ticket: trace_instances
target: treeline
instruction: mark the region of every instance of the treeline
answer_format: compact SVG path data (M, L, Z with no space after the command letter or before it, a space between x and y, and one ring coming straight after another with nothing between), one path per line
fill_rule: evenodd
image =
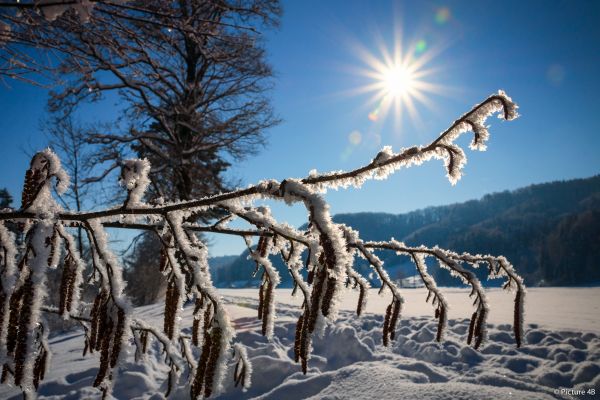
M432 207L397 215L382 213L363 213L341 214L334 216L334 221L346 224L358 230L366 240L385 240L392 236L411 245L441 246L459 252L503 254L514 264L529 286L550 285L577 285L600 284L600 175L589 178L532 185L521 189L486 195L481 199L444 206ZM249 253L245 252L230 264L226 263L215 271L215 280L219 286L229 286L233 284L240 286L251 285L256 278L250 277L255 265L246 257ZM394 279L416 274L409 260L389 252L379 253ZM446 272L430 268L439 285L451 286L457 285L458 281ZM283 263L274 256L273 261L280 270L283 286L290 285L291 280ZM368 276L369 270L361 259L358 269Z

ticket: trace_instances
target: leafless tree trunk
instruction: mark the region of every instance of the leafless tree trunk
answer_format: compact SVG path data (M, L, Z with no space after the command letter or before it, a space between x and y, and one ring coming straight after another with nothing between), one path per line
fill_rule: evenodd
M117 92L122 106L122 123L109 131L91 135L90 141L102 146L95 159L105 164L105 169L96 179L100 179L117 168L123 157L146 157L152 162L150 196L184 200L228 190L221 173L230 167L223 154L239 160L257 151L264 143L264 131L278 123L267 94L271 86L272 69L266 62L261 31L277 25L280 11L277 0L182 0L173 2L153 1L97 2L86 23L74 12L68 11L51 23L32 10L24 9L19 16L7 11L0 12L0 21L10 28L10 40L0 51L6 62L5 74L11 72L19 76L30 77L32 70L56 76L50 106L55 111L69 112L84 101L99 101L105 92ZM40 50L49 61L43 65L31 63L31 58L20 64L19 54L29 46Z

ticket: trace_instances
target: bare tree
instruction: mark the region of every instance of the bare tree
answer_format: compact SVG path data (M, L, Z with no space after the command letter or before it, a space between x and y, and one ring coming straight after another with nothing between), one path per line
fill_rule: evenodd
M65 130L78 106L84 102L100 101L105 93L113 92L118 95L123 113L119 123L98 127L82 137L98 150L88 156L90 163L102 167L95 169L95 176L78 179L75 183L101 182L113 171L118 171L124 159L131 156L149 159L152 166L149 176L151 184L146 197L170 200L183 200L214 194L231 189L223 176L231 159L237 161L257 151L264 143L264 131L279 122L272 110L268 93L271 86L272 71L266 60L261 31L277 26L280 13L278 0L187 0L174 2L154 1L108 1L86 2L77 1L1 3L0 26L9 27L0 31L5 43L0 49L0 56L5 62L0 74L52 85L50 108L55 116L54 130ZM158 268L158 252L146 234L139 245L155 251L157 257L144 257L129 264L135 274L137 269ZM222 214L217 209L193 215L205 219ZM73 138L64 134L54 142L62 154L64 140ZM68 172L72 174L70 156L65 161ZM138 290L132 284L128 287L133 293ZM155 294L136 298L152 299ZM79 197L76 189L72 196Z
M119 168L124 156L146 157L152 163L150 192L152 196L184 200L228 190L221 174L229 165L223 155L228 154L237 161L254 152L264 143L264 131L277 123L267 93L271 87L272 69L266 62L261 31L277 25L280 12L278 0L185 0L174 2L140 0L128 2L97 1L82 25L80 13L69 10L50 23L32 7L19 10L20 15L7 11L0 13L0 22L11 29L4 35L10 38L0 52L5 61L5 75L10 71L16 76L29 76L33 71L56 75L55 87L50 102L51 110L69 112L83 101L99 101L105 92L117 92L122 103L123 119L112 131L92 135L90 141L101 145L102 150L96 154L96 161L107 165L98 179ZM42 65L23 49L32 46L49 60Z
M53 199L51 186L55 181L58 192L66 190L68 178L55 154L46 149L35 156L26 175L22 210L0 213L0 221L28 221L24 248L19 255L12 234L0 223L0 361L2 365L2 381L21 386L26 396L32 394L44 375L50 350L47 339L48 330L40 317L42 313L57 313L80 322L85 331L85 351L100 352L100 367L94 383L105 395L110 393L113 370L124 356L122 349L133 339L137 358L147 351L149 339L161 343L169 368L167 397L174 385L187 385L191 398L207 397L220 390L232 349L237 366L233 375L236 385L249 386L251 368L244 348L238 343L233 344L234 330L222 300L211 281L206 247L193 232L208 232L241 236L250 247L255 236L259 243L250 254L262 272L258 312L263 335L272 337L275 317L274 290L281 278L269 259L269 254L280 254L287 264L295 285L304 298L297 326L294 347L295 358L306 374L312 337L336 318L342 287L352 285L360 290L357 315L365 309L369 284L353 268L355 256L366 259L382 283L380 291L389 291L390 299L383 325L383 344L388 345L395 337L403 300L400 290L387 273L374 250L389 249L406 256L413 262L428 291L438 324L437 341L442 341L447 321L448 303L426 268L426 258L432 258L444 269L470 287L475 306L466 341L477 349L486 338L486 323L489 307L483 287L471 269L486 265L489 278L505 278L504 288L515 292L514 333L517 346L521 345L525 289L521 278L504 256L460 254L436 247L410 247L398 241L366 242L350 227L333 222L322 193L332 188L362 185L367 179L383 178L400 168L422 163L433 158L443 160L450 182L457 183L466 160L465 153L454 141L464 132L474 131L471 148L483 150L488 136L485 119L496 112L507 121L517 118L516 105L502 92L490 97L457 120L435 140L426 146L415 146L395 153L387 146L368 164L352 171L314 174L302 179L268 180L247 188L187 201L153 205L142 200L150 184L148 160L135 159L122 162L121 180L127 191L126 201L121 206L90 212L65 212ZM123 268L107 246L106 227L146 230L155 234L162 247L161 267L167 284L163 327L152 326L137 316L124 292ZM83 271L82 262L69 230L81 226L90 240L92 252L93 276L99 287L91 312L87 313L78 301ZM267 207L253 206L261 198L303 204L308 212L308 229L301 231L275 220ZM61 297L57 307L45 304L47 267L60 264L62 270ZM226 211L227 217L212 225L189 222L189 216L205 208ZM180 317L185 300L194 301L194 318L189 328ZM248 230L231 229L226 223L235 218L243 219L254 227ZM305 267L309 278L304 281L301 272ZM190 376L187 382L177 382L182 376ZM191 328L191 336L182 332Z
M76 122L71 114L58 117L54 116L44 122L43 126L48 139L48 144L60 157L62 162L62 166L70 177L71 190L65 192L63 196L58 196L59 200L66 209L80 212L83 208L84 200L88 197L90 188L86 181L93 166L87 160L90 156L91 149L87 140L86 130L80 123ZM83 236L82 229L78 227L77 240L79 253L83 253Z

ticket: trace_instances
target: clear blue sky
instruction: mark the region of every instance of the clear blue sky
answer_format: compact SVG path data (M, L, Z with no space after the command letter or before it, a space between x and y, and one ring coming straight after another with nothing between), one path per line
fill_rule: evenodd
M370 181L360 190L346 190L328 194L332 212L378 211L400 213L428 206L446 204L480 197L484 194L552 180L585 177L600 173L600 73L600 1L477 1L401 2L379 1L285 1L282 24L278 31L267 33L269 58L276 71L276 88L273 93L274 107L285 122L268 132L268 148L231 169L230 176L248 184L267 178L303 177L313 168L323 171L354 168L368 162L384 144L395 148L430 142L457 117L498 89L504 89L520 106L521 118L509 123L492 118L488 151L481 153L467 150L468 161L463 178L456 186L450 186L440 161L398 172L386 181ZM375 106L367 106L370 94L351 93L355 88L373 83L373 79L356 73L357 68L368 69L363 49L377 58L382 59L381 46L391 49L400 41L404 49L418 43L416 59L436 53L424 68L436 70L425 79L444 87L441 93L427 95L430 105L416 104L421 121L413 121L405 115L400 122L393 112L375 122L368 119ZM11 88L0 86L0 154L3 176L0 186L5 186L18 199L28 160L22 149L40 149L46 141L39 132L39 121L44 115L46 91L16 83ZM304 209L279 206L273 212L281 219L297 225L306 221ZM214 255L239 253L243 246L242 241L215 239L212 251ZM94 117L112 115L112 103L108 102L94 112Z

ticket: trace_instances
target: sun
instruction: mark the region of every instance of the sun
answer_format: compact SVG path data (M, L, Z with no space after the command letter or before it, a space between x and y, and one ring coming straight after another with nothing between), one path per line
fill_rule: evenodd
M438 53L437 49L429 48L428 43L423 39L417 40L404 47L400 35L396 33L394 43L391 49L385 46L382 41L376 43L375 51L359 45L355 47L361 60L365 65L354 71L366 78L365 84L353 90L353 94L370 94L366 104L369 110L368 117L373 122L379 121L383 122L390 116L394 117L397 128L406 114L417 127L422 122L419 115L419 106L432 107L430 95L440 95L446 87L431 82L434 74L441 68L432 66L432 61Z
M394 65L382 72L381 81L382 85L388 96L395 98L401 98L404 96L409 95L415 89L415 79L411 70L402 65Z

